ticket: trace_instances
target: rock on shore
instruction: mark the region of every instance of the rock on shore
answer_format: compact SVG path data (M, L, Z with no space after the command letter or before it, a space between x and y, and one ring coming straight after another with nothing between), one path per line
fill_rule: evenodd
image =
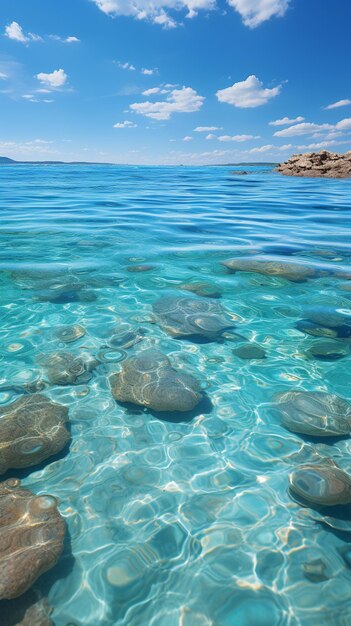
M294 176L316 177L339 178L346 178L351 177L351 151L341 154L331 152L323 150L321 151L294 155L289 158L286 162L279 164L275 170L285 175Z

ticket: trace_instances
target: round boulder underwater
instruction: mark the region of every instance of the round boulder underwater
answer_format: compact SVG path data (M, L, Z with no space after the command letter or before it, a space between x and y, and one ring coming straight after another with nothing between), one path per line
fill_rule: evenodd
M224 260L222 263L231 273L240 272L258 273L263 275L281 277L291 281L292 282L304 282L310 278L316 278L319 274L315 269L307 265L283 261L258 260L240 257Z
M296 328L301 332L309 335L314 337L337 338L338 336L338 330L335 328L329 328L319 325L321 324L316 324L307 319L301 319L296 322Z
M217 301L198 297L166 296L156 301L153 306L153 310L162 328L169 334L174 337L203 337L209 339L215 340L219 338L225 330L233 327L233 324L228 314L225 310Z
M307 307L304 312L306 318L315 324L330 328L335 328L344 324L351 323L351 310L346 310L339 308L330 306L326 306L318 305L320 306Z
M48 380L51 384L58 385L74 385L86 382L91 379L91 371L98 365L98 361L94 359L89 355L85 353L77 355L67 351L59 351L39 356L37 360L40 365L44 368Z
M322 361L334 361L345 357L349 355L350 351L349 344L345 344L335 341L330 340L326 341L319 341L313 345L306 351L306 355L310 358Z
M196 282L184 282L177 286L178 289L187 291L195 294L201 297L216 298L220 298L222 294L220 289L215 285L205 281L198 281Z
M300 498L308 504L315 505L328 506L343 505L351 503L351 477L332 462L327 461L318 465L308 465L302 466L292 472L289 477L290 490L293 496Z
M233 350L232 352L241 359L248 360L261 360L266 358L266 353L264 349L260 346L254 343L246 343Z
M12 479L0 483L0 600L16 598L28 590L40 575L52 568L57 562L62 552L66 526L57 508L57 502L55 498L49 495L42 495L38 496L26 489L22 489L19 480Z
M0 475L10 469L17 469L30 467L38 464L61 451L70 439L70 435L65 425L68 419L68 409L59 403L53 402L42 394L35 394L22 396L10 404L0 408Z
M200 383L191 375L177 370L173 368L167 356L155 349L141 351L136 357L124 361L120 372L110 375L109 380L113 397L120 402L131 403L149 408L155 411L182 412L191 411L202 399Z
M273 407L278 413L282 423L287 429L293 432L312 436L323 437L337 437L351 434L351 404L339 396L332 394L320 392L294 391L286 391L274 395L273 400Z

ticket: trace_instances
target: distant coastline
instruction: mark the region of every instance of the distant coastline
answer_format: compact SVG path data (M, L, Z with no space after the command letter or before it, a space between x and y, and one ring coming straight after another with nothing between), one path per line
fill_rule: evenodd
M37 161L27 160L29 161L19 160L15 160L4 156L0 156L0 165L32 164L35 165L125 165L130 165L127 163L95 162L85 161L59 161L53 160ZM219 163L203 165L207 167L226 167L247 166L245 167L254 166L265 166L274 167L278 166L278 162L239 162L235 163L227 163L221 164ZM175 167L184 167L180 164ZM160 163L159 167L163 165ZM200 166L195 164L194 164L194 166Z
M0 165L29 164L41 164L45 165L49 164L54 165L115 165L112 163L94 162L74 161L70 162L49 160L45 161L22 161L16 160L6 157L0 156Z

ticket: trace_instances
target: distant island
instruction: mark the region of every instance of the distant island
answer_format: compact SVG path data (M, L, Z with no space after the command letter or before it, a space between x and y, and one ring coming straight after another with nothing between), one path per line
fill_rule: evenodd
M274 167L279 165L278 162L240 162L236 163L229 163L221 164L224 166L259 166Z
M25 164L56 165L113 165L113 163L94 162L74 161L70 162L62 161L54 161L50 160L44 161L21 161L2 156L0 156L0 165L6 165L6 164L10 165L17 164Z
M71 161L55 161L51 160L41 161L29 161L15 160L4 156L0 156L0 165L7 165L23 164L46 165L129 165L124 163L99 162ZM275 167L279 165L277 162L239 162L237 163L209 164L205 166L220 167L253 166L258 166Z

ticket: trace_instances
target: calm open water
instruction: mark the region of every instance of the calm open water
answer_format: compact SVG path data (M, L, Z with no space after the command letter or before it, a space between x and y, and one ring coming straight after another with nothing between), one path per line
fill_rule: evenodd
M325 304L349 311L351 282L337 276L343 270L351 271L351 181L287 178L262 167L245 168L250 175L235 175L232 167L1 166L0 280L1 284L0 402L4 406L17 398L23 385L46 378L37 356L57 350L83 351L97 358L99 363L85 383L63 386L46 384L45 395L69 408L71 439L69 450L33 469L9 472L35 492L56 495L70 534L60 563L38 582L53 608L54 626L347 626L351 624L351 532L335 530L290 498L288 491L288 472L319 454L335 460L344 470L351 472L351 439L315 441L287 431L269 410L273 393L286 390L329 391L350 400L350 356L332 360L311 359L308 350L320 340L295 328L306 306ZM140 407L123 407L112 398L107 375L120 369L124 359L148 347L157 347L170 356L175 367L196 374L209 400L190 416L160 416ZM198 342L170 337L154 319L151 306L161 295L192 296L179 285L207 282L236 325L220 341ZM302 283L254 273L229 274L220 262L233 256L296 261L327 271L319 278ZM124 347L109 345L112 329L124 324L137 333L138 343ZM243 360L232 351L249 340L265 350L266 359ZM80 324L87 333L67 346L56 334L60 326ZM306 575L308 564L317 562L323 573L315 579ZM147 271L129 271L131 265L150 265ZM61 297L49 299L53 289L59 289Z

